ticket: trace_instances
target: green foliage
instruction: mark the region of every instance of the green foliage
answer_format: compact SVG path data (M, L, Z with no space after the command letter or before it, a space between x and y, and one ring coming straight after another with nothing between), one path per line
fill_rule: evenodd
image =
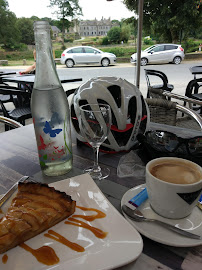
M102 45L108 45L109 44L109 40L107 36L105 36L102 40Z
M0 26L1 24L0 31L0 43L3 44L3 47L9 49L13 50L15 46L19 41L19 32L16 26L16 21L17 19L14 13L13 13L8 10L7 11L8 6L7 2L3 0L0 0Z
M185 40L193 29L197 30L201 26L202 16L202 4L200 0L173 1L167 0L162 1L154 0L144 0L143 23L144 29L149 35L152 33L160 40L164 40L164 42L180 42L181 38ZM138 0L124 0L125 5L126 4L127 8L138 13Z
M124 24L129 25L130 27L130 31L132 37L133 35L133 40L137 35L138 23L136 18L135 17L131 17L129 18L124 20Z
M74 40L74 38L72 37L68 37L64 39L64 42L72 43Z
M55 50L55 58L60 58L63 51L61 50Z
M188 53L194 52L199 50L199 46L201 43L201 41L200 40L196 41L193 40L193 39L190 39L186 40L186 41L182 43L182 46L187 54Z
M22 43L29 44L34 44L34 35L33 24L33 20L28 18L23 18L25 17L17 19L17 21L16 25L20 32L20 40Z
M117 26L113 27L108 31L107 36L111 44L112 43L120 43L121 39L121 31L120 27L115 27Z
M147 37L145 37L144 40L143 40L145 45L153 45L154 43L151 38Z
M102 51L107 52L113 53L118 57L130 57L131 54L135 53L135 48L133 47L108 47L106 48L100 48Z
M7 52L0 51L0 59L3 60L13 60L13 61L26 59L29 60L33 60L34 62L33 52L28 50L22 52L18 51L12 52L11 51Z
M130 25L124 24L123 24L121 28L121 32L120 37L121 41L124 41L122 42L127 43L129 39L131 34L131 30Z

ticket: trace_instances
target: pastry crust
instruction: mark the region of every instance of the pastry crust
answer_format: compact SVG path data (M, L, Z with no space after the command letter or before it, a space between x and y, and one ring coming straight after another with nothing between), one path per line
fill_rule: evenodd
M37 235L58 223L73 214L75 211L76 202L71 199L71 197L64 192L57 191L52 187L50 187L46 184L35 182L29 182L21 183L21 181L18 185L18 192L16 196L12 201L11 205L8 210L4 217L0 221L0 253L3 253L10 249L31 238Z

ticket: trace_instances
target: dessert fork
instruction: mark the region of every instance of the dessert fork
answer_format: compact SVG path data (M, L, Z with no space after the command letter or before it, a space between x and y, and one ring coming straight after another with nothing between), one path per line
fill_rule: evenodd
M12 186L0 200L0 209L3 205L11 196L16 190L18 186L18 183L21 182L25 182L25 180L26 180L30 177L28 176L22 176L24 177L20 178L20 180Z

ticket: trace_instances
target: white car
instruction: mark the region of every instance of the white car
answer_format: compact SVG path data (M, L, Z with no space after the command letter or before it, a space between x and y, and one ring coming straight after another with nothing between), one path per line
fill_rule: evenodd
M184 58L184 49L180 46L182 45L172 44L157 44L148 48L143 51L141 51L141 65L144 66L151 63L167 63L171 62L175 64L180 64L181 62ZM137 59L137 53L133 53L135 54L131 55L131 59L130 62L132 63L136 63Z
M65 64L68 68L72 68L74 65L81 64L99 64L105 67L109 66L111 64L115 64L116 62L116 55L106 52L102 52L101 50L88 46L79 46L77 47L72 47L67 49L62 53L61 58L60 60L61 64Z

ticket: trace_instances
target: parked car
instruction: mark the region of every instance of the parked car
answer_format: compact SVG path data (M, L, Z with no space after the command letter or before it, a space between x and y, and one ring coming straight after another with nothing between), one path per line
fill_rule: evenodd
M101 50L88 46L79 46L77 47L73 47L69 48L64 51L63 52L60 60L61 64L65 64L68 68L72 68L74 65L81 64L99 64L105 67L109 66L111 64L115 64L116 62L116 55L106 52L102 52Z
M148 48L143 51L141 51L141 65L144 66L151 63L167 63L171 62L175 64L180 64L181 62L184 58L184 49L180 46L182 45L172 44L157 44ZM135 54L131 55L131 63L135 63L137 60L137 53L133 53Z

